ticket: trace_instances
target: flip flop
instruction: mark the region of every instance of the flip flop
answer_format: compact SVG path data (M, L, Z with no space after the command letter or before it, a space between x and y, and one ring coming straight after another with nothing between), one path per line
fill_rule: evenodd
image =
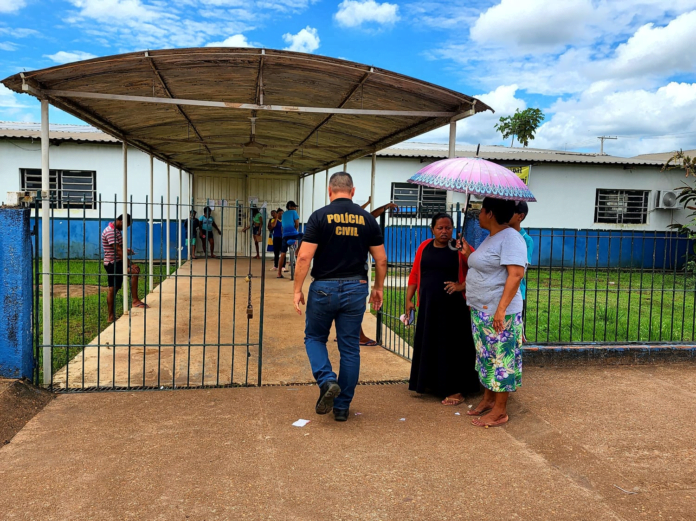
M448 398L444 398L446 399L441 401L441 403L442 405L447 406L458 406L465 402L465 399L463 398L456 400L452 403L445 403L445 401L447 401Z
M142 302L138 302L140 303L134 304L133 303L132 307L137 308L150 308L150 306Z
M466 414L469 416L481 416L492 410L492 408L487 408L481 411L477 411L476 409L467 411Z
M479 427L487 428L491 427L498 427L506 424L509 420L509 416L505 414L505 417L495 422L491 423L486 423L480 424L474 423L474 420L472 420L472 425Z
M359 345L362 346L376 346L379 344L375 341L370 339L366 342L360 342Z

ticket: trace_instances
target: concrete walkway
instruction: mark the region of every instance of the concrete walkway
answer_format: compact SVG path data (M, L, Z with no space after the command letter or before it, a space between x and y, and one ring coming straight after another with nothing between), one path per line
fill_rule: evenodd
M236 272L241 278L231 278L235 274L235 260L199 259L184 265L145 298L151 309L134 309L105 330L65 367L54 375L54 387L86 387L121 387L134 386L157 387L240 384L257 384L259 371L259 339L261 260L251 260L251 301L254 318L247 320L249 284L244 277L249 273L249 258L237 261ZM304 347L304 316L298 317L292 305L293 282L288 279L277 279L275 272L266 270L262 384L303 383L313 381ZM364 347L362 351L362 381L391 381L408 379L411 364L379 347ZM372 337L376 328L375 318L368 312L365 317L365 329ZM339 360L333 334L329 343L332 360ZM266 268L271 267L272 259L267 259Z
M341 424L312 412L317 390L311 386L124 393L99 393L58 396L0 451L0 511L4 520L42 519L283 520L592 520L696 520L696 449L693 442L696 413L696 365L530 369L525 372L523 388L511 399L511 422L503 428L481 429L469 425L465 407L442 407L434 398L408 393L405 385L359 386L349 422ZM299 417L313 420L304 429L290 426Z

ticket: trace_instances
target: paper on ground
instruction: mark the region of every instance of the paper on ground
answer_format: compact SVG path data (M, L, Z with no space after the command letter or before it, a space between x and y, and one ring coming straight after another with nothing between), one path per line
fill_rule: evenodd
M299 419L291 425L298 427L303 427L310 423L310 420L303 419Z

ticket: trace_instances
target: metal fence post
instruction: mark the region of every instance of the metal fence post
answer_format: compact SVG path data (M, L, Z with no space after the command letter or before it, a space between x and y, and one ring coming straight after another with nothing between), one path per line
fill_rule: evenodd
M383 313L383 309L384 303L377 312L376 329L375 340L377 344L382 344L382 333ZM383 237L385 237L386 212L380 216L380 221L379 223L381 232ZM388 278L388 272L387 274L387 280ZM386 280L385 285L386 287Z

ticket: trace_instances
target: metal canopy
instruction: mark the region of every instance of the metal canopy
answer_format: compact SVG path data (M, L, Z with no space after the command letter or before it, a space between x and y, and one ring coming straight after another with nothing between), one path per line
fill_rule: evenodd
M345 163L454 121L491 109L480 100L439 86L381 69L342 60L288 51L238 48L192 48L132 53L93 59L11 76L1 82L9 89L34 95L110 134L174 166L191 172L258 173L313 173Z

